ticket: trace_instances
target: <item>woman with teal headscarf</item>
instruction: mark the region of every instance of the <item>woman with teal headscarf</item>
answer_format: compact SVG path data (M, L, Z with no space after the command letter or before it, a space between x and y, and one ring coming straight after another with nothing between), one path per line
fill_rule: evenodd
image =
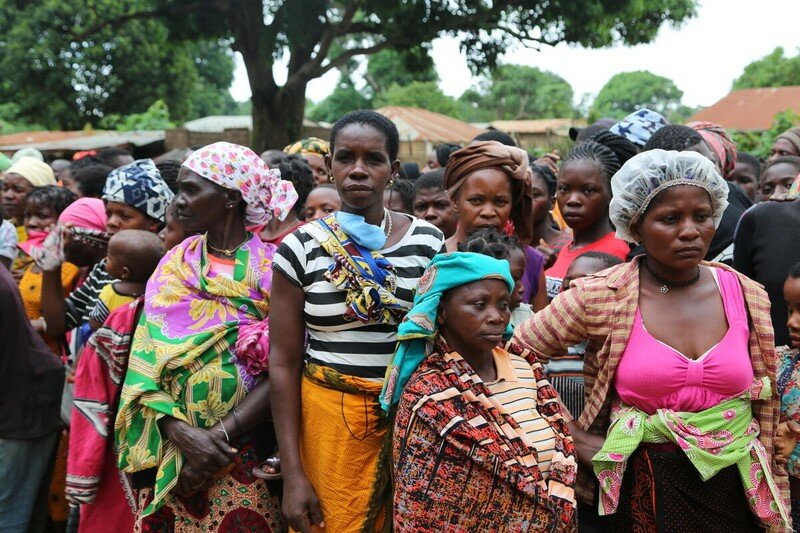
M420 280L413 307L398 330L398 345L381 397L382 406L389 411L397 403L393 440L394 495L393 520L396 532L413 532L455 529L462 531L576 531L574 487L577 465L564 411L535 356L511 343L502 344L511 336L509 299L514 286L508 262L481 254L457 252L436 256Z

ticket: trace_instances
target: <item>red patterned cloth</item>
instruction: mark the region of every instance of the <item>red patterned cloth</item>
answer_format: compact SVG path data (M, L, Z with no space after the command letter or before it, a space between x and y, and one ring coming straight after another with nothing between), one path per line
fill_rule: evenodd
M531 353L509 343L506 349L525 358L531 364L537 384L537 409L552 429L555 438L554 453L547 478L539 469L538 454L519 425L466 362L439 340L434 351L419 366L403 391L396 416L393 444L395 494L393 519L395 531L409 533L436 531L576 531L574 487L577 467L572 440L555 391L545 379L542 366Z
M120 386L126 370L132 335L136 325L136 317L142 299L140 298L113 311L88 342L78 362L74 385L74 401L71 422L69 452L67 464L67 498L81 506L79 532L112 531L116 533L129 532L133 530L136 501L127 476L119 471L113 443L113 425L118 403Z

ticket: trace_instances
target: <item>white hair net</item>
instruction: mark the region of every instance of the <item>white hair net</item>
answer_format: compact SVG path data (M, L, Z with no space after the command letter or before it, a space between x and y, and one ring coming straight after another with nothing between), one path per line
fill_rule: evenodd
M655 196L667 188L682 185L689 185L699 187L705 190L711 198L713 219L715 228L719 226L723 213L728 204L727 200L729 188L713 162L696 152L684 151L683 152L654 149L639 154L628 160L612 178L611 183L613 197L610 204L610 218L615 226L618 237L632 243L637 243L630 230L632 225L642 216Z

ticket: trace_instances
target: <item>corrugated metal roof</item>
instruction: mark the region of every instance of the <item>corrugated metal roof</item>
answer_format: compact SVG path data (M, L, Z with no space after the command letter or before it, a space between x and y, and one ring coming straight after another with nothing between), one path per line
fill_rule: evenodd
M566 118L552 118L548 119L524 120L499 120L490 122L490 126L495 129L508 133L542 133L553 132L566 134L569 128L575 126L580 127L585 126L586 121Z
M375 110L395 122L399 131L401 140L439 142L467 143L485 130L470 124L439 113L417 108L394 106L388 106Z
M134 131L130 132L100 131L56 131L26 132L8 135L0 137L0 150L13 151L28 147L32 147L44 151L54 151L58 150L75 151L97 149L128 144L135 146L142 146L164 140L165 136L165 131Z
M183 128L189 131L196 132L222 132L228 129L245 129L252 130L252 117L249 115L212 115L189 121L183 124ZM303 124L304 127L331 127L328 124L304 119Z
M777 113L791 109L796 113L800 113L800 86L735 90L711 106L700 111L691 117L690 121L705 121L717 123L728 129L747 130L765 130L770 128Z

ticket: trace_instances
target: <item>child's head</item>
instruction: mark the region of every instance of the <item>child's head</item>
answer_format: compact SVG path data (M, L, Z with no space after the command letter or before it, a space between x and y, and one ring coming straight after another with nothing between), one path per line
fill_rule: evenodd
M410 180L404 179L395 179L393 184L387 187L384 192L383 204L389 210L408 214L412 214L413 209L413 184Z
M165 252L170 250L179 244L189 236L185 230L177 215L177 206L173 201L168 207L165 214L165 226L158 234L163 242L163 247Z
M423 174L414 184L413 195L413 215L434 225L444 233L446 239L455 233L458 222L458 215L449 196L443 187L444 170L440 168Z
M796 349L800 349L800 261L791 268L783 289L784 297L788 310L787 327L789 331L791 346Z
M563 162L558 177L556 198L560 211L566 222L574 232L586 232L599 223L608 219L609 206L612 196L610 181L612 177L620 168L619 160L616 154L609 148L593 141L587 141L575 146Z
M319 185L311 191L306 199L304 209L304 221L309 222L321 219L336 211L341 210L341 199L335 186L331 184Z
M780 195L788 193L792 185L800 172L800 157L790 156L782 156L771 159L764 168L760 180L759 189L761 201L767 201L775 194Z
M522 281L527 265L527 261L523 247L517 239L493 228L481 228L469 232L464 242L458 245L458 251L478 253L500 259L506 259L509 263L511 274L515 282L515 288L510 300L510 306L512 310L518 307L522 301L522 296L524 292Z
M591 275L611 267L622 263L623 261L617 257L606 253L594 251L588 251L575 258L568 268L562 283L562 292L570 289L571 282L577 279Z
M163 243L157 234L142 230L122 230L111 237L108 245L107 260L105 269L113 277L120 280L138 283L146 282L155 270L163 255Z
M55 186L46 186L35 189L26 195L24 202L24 225L27 232L45 232L58 221L59 215L72 203L77 199L74 193L63 187Z

